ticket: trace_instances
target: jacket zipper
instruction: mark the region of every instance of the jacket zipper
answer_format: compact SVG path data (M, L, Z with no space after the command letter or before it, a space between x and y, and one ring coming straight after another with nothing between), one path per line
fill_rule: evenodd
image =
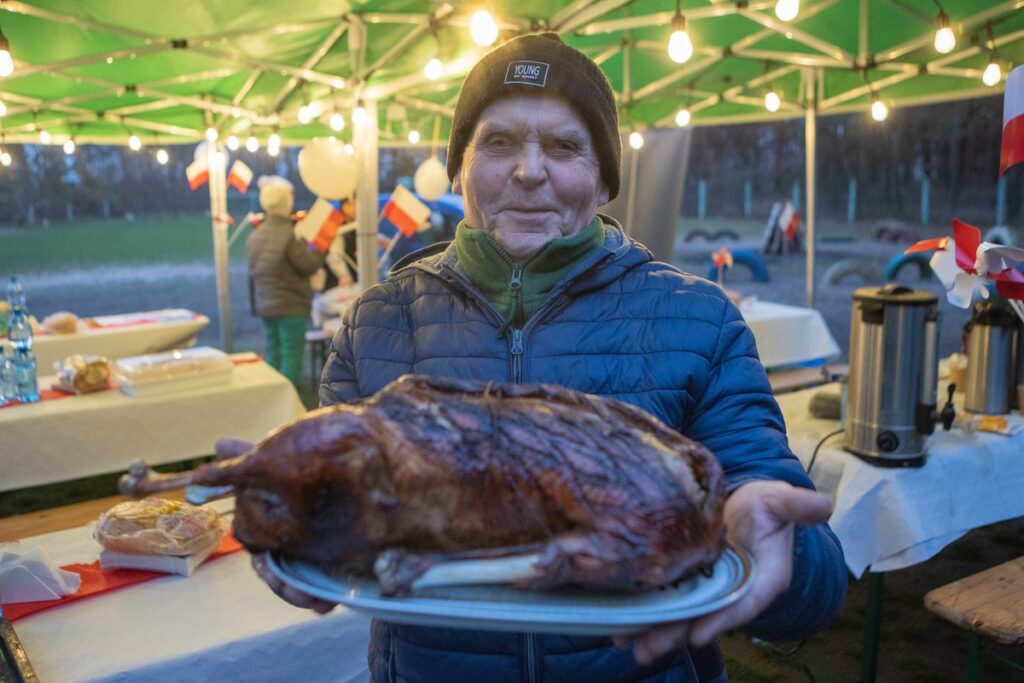
M536 635L531 633L525 633L525 646L527 666L527 679L528 683L537 683L536 658Z
M513 383L522 383L523 329L513 327L511 331L512 375L511 379ZM512 293L514 304L512 314L512 319L518 322L522 320L522 267L513 267L509 286Z

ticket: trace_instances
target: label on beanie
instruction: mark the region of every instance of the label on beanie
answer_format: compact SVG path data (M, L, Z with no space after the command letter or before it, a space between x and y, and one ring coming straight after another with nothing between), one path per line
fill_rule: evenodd
M509 62L507 69L504 84L525 84L543 88L545 86L548 75L549 65L541 62L521 60Z

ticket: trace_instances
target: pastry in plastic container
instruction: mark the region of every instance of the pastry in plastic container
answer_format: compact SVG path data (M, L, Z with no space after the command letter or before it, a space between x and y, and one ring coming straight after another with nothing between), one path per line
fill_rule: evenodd
M78 394L90 393L103 390L108 388L111 373L108 358L97 356L74 354L61 361L54 363L58 378L57 388Z
M105 550L128 554L180 556L208 553L219 544L223 533L223 526L219 515L213 508L158 498L148 498L138 501L127 501L118 504L100 515L95 532L95 538Z
M45 332L52 334L73 334L78 332L79 326L79 319L75 314L65 311L58 311L44 318L42 322L42 327Z

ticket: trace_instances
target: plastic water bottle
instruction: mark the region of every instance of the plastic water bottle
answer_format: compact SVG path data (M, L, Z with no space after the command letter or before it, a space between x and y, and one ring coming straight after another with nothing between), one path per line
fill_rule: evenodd
M7 300L12 310L17 307L27 309L24 291L19 279L15 276L10 276L7 288Z
M16 277L12 276L8 284L8 302L11 308L7 328L8 338L13 350L13 361L16 384L15 398L23 403L37 402L39 398L36 370L36 360L32 349L33 333L22 286Z
M0 406L4 405L16 399L17 388L15 372L12 355L8 353L8 345L4 343L0 345Z

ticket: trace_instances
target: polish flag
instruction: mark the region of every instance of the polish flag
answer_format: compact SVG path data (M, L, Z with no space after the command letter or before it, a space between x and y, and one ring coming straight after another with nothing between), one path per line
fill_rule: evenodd
M1003 124L1000 165L1000 177L1008 168L1024 161L1024 64L1012 70L1008 75L1005 86Z
M206 158L196 160L186 168L186 173L191 191L195 190L209 181L209 169Z
M778 217L777 224L784 232L787 239L791 240L794 238L799 225L799 216L795 210L791 202L786 201Z
M325 253L336 236L341 225L346 221L345 215L340 211L341 201L329 201L319 197L309 211L295 225L295 235L306 240L310 245L320 251Z
M410 191L402 185L398 185L383 208L382 213L382 218L389 222L406 237L412 237L420 230L429 226L430 208L422 202Z
M240 160L235 160L231 168L227 178L227 183L234 187L240 192L245 193L253 177L253 172L245 163Z

